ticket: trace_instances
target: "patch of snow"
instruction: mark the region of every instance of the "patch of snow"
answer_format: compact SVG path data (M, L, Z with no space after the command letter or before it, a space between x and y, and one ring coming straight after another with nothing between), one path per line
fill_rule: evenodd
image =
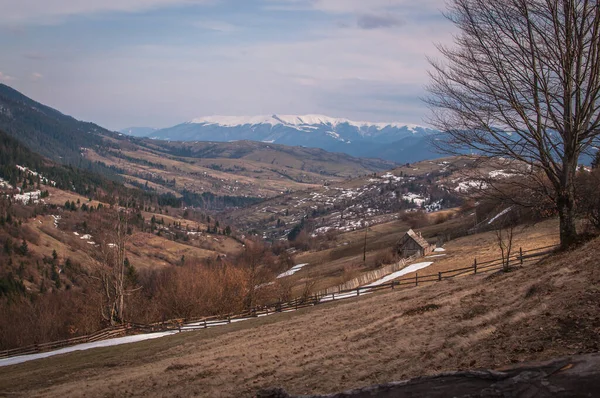
M399 182L403 181L403 177L399 177L394 175L390 172L388 172L380 177L383 179L386 179L392 181Z
M490 178L508 178L516 175L516 174L508 172L504 170L493 170L495 171L490 171L489 174Z
M439 248L435 248L434 251L435 252L445 252L446 250L444 248L440 247Z
M141 341L159 338L177 333L176 331L170 331L168 332L164 332L147 334L143 334L112 339L91 343L86 343L64 348L58 350L34 354L20 356L3 359L0 359L0 367L5 366L13 365L29 361L77 351L81 351L96 348L107 347L124 344L133 343Z
M386 276L376 281L365 286L366 287L373 287L381 285L394 280L402 276L419 270L430 266L434 262L421 262L410 265L403 269Z
M499 218L507 213L511 210L513 206L510 206L499 213L491 219L488 221L488 225L492 224L495 221Z
M304 267L308 265L308 263L302 263L304 264L300 264L296 265L289 270L277 276L277 278L280 278L290 276L298 272Z
M1 178L0 179L0 188L10 189L14 189L12 185L11 185L5 180Z
M37 172L29 169L29 168L23 166L17 165L16 164L16 168L23 172L37 177L39 175L41 184L42 183L48 185L56 186L56 182L55 181L49 180L45 177Z
M402 195L402 199L407 201L411 203L413 203L419 207L423 206L425 202L426 204L426 199L419 195L414 193L409 193Z
M487 188L487 184L485 182L481 181L471 180L466 180L468 181L463 181L459 183L457 187L453 190L460 193L463 192L467 192L474 188L480 190L485 189Z
M33 203L37 203L36 204L40 202L41 193L43 193L39 190L35 190L37 191L28 192L21 194L17 194L13 196L14 199L19 202L23 204Z
M443 199L440 199L440 200L426 205L424 206L427 212L430 213L442 210L442 207Z

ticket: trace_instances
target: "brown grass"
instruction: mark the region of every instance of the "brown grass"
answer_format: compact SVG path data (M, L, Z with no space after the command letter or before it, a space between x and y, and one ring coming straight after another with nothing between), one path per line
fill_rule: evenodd
M119 167L127 172L126 179L140 183L145 184L147 180L134 176L134 174L144 175L151 174L160 176L166 180L176 180L176 190L185 189L198 192L212 192L216 194L257 196L266 197L275 196L286 190L298 190L317 187L322 185L323 181L342 181L341 177L326 176L301 170L301 164L295 164L292 159L284 159L280 161L286 165L272 165L273 155L268 158L263 159L259 156L255 159L203 159L172 157L144 149L134 151L122 150L121 153L129 157L149 162L156 165L161 165L162 168L132 162L110 155L103 156L92 150L86 151L86 156L89 160L102 162L110 166ZM176 192L175 190L156 184L149 180L148 184L159 192ZM247 171L221 171L210 168L215 165L226 168L243 167Z
M295 394L330 392L450 370L476 368L498 368L518 361L541 360L599 349L598 331L600 316L600 272L596 263L600 250L600 240L596 239L574 252L561 254L535 265L530 265L511 273L487 274L446 281L430 286L385 292L292 313L280 314L210 330L179 335L141 343L69 354L0 369L0 391L12 396L233 396L250 397L260 388L280 386Z
M364 230L354 231L339 235L337 241L339 246L327 250L302 253L295 257L296 263L309 263L309 265L295 275L294 291L298 292L307 279L316 279L315 290L319 291L342 283L345 269L351 268L358 274L367 272L375 267L384 258L389 257L391 250L410 226L400 220L370 227L367 242L367 260L363 263ZM434 264L420 272L422 276L472 265L475 258L480 262L501 258L501 253L496 242L494 231L475 235L470 235L450 241L445 246L447 252L432 254L437 256L430 259L420 259L415 261L434 261ZM533 225L523 226L516 229L513 246L515 255L521 246L524 250L558 244L558 221L553 219ZM463 227L468 218L455 218L440 224L435 224L425 227L421 230L426 237L434 236L444 231ZM402 278L415 278L413 273ZM456 210L449 210L444 214L453 214ZM428 216L433 218L437 212ZM435 242L435 238L429 240Z

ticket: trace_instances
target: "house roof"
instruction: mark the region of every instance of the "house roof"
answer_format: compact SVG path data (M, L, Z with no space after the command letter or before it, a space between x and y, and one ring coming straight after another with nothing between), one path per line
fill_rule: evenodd
M410 237L413 240L420 246L424 249L425 249L430 246L429 242L426 241L421 235L416 233L411 229L409 229L405 235L402 240L403 244L406 240L406 237Z

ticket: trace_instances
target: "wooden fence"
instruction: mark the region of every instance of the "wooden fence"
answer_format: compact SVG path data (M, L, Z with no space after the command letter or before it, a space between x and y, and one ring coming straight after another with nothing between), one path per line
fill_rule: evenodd
M412 256L410 257L402 259L397 262L363 274L340 285L331 287L325 290L318 292L317 295L325 296L342 291L353 289L370 283L380 279L390 274L398 271L404 268L409 263L413 261L418 257Z
M132 323L119 327L105 329L87 336L82 336L60 341L32 345L30 346L0 351L0 359L49 351L79 344L90 343L131 334L151 333L171 331L178 332L198 330L229 324L253 318L271 315L275 313L290 312L328 302L373 293L378 291L408 287L420 286L458 277L469 274L478 274L503 269L506 264L504 259L497 259L483 262L479 262L475 259L470 266L440 272L433 274L420 274L416 272L414 277L409 277L395 280L391 282L371 287L359 286L340 290L338 285L331 291L325 291L306 297L302 297L286 302L280 302L254 308L243 313L214 316L195 319L176 319L148 324L140 324ZM521 249L509 258L509 265L523 265L555 251L558 246L547 246L525 251ZM399 263L381 269L389 270L391 274L398 270Z

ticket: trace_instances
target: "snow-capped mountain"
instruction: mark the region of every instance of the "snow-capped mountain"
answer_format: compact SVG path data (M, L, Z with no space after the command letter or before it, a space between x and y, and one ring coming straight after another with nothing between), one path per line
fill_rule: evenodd
M437 131L413 124L360 122L320 115L273 115L269 116L212 116L202 117L170 128L148 132L146 137L174 141L215 141L222 142L243 140L258 141L294 146L301 146L319 148L333 152L341 152L360 157L375 157L398 162L411 162L437 156L427 147L426 138Z

